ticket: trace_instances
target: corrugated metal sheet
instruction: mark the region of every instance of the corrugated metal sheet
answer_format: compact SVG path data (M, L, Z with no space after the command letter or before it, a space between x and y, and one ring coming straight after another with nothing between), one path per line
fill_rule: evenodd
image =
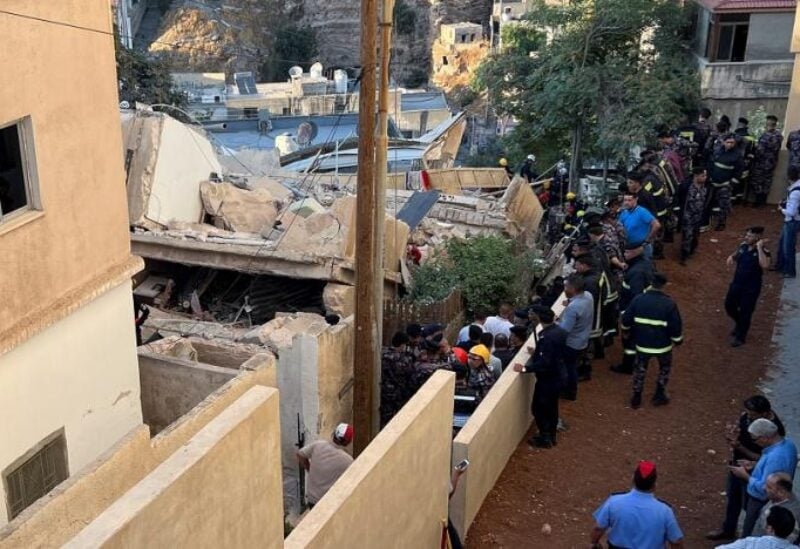
M421 221L435 205L439 198L441 193L437 191L421 192L417 191L412 194L410 198L398 213L397 218L405 222L409 227L410 231L413 231Z

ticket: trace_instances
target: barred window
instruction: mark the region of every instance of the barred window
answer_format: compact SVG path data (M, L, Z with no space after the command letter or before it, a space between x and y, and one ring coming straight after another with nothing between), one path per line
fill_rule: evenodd
M3 473L3 478L6 491L8 515L10 521L38 499L43 496L68 477L66 443L63 430L48 437L16 462Z

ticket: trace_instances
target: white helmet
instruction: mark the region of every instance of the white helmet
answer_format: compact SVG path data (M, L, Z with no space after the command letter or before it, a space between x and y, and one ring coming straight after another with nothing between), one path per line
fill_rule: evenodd
M534 154L529 154L528 156L527 154L527 159L531 161L531 162L535 162L536 160L536 158Z

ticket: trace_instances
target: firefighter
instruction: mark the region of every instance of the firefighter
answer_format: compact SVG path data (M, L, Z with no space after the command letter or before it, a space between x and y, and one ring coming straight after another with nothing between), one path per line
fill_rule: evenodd
M749 120L741 116L737 122L737 128L734 132L739 141L739 147L743 160L743 168L738 185L732 189L732 198L737 201L743 200L748 191L750 174L756 146L756 138L749 131Z
M672 365L672 350L674 345L679 345L683 342L682 331L682 322L677 305L672 298L662 291L668 279L661 273L655 273L652 278L651 287L637 297L628 305L622 318L621 326L631 340L636 352L636 360L632 385L633 389L630 405L634 410L641 406L642 394L648 364L652 358L656 358L659 364L659 370L656 388L652 401L655 406L667 405L670 400L666 391Z
M697 248L700 229L703 214L707 201L708 191L706 187L707 175L705 168L701 167L694 167L691 182L687 188L685 200L682 209L682 240L680 258L680 264L684 265Z
M711 199L704 218L703 226L709 226L711 217L716 217L716 225L715 230L721 231L725 228L728 216L731 210L731 187L738 184L742 172L743 162L741 154L737 147L735 134L726 134L723 143L723 148L714 153L708 167L711 186Z
M509 166L508 161L505 157L501 157L498 162L499 166L503 168L506 172L507 176L510 180L514 178L515 174L513 170Z
M644 292L646 288L650 286L654 272L652 261L645 256L642 244L628 244L625 253L626 268L621 287L619 301L619 315L623 315L634 298ZM623 356L622 363L611 367L612 372L624 374L633 374L636 352L631 339L623 337Z

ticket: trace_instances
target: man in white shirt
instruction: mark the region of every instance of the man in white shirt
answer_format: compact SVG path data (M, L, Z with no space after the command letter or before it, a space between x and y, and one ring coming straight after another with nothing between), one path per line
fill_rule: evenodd
M778 254L775 270L783 272L783 278L796 278L796 266L795 253L797 233L800 228L800 168L791 165L788 170L788 175L791 182L787 192L786 200L779 205L778 210L783 216L784 222L780 238Z
M497 315L486 318L483 328L484 332L488 332L494 336L502 334L509 338L510 334L510 328L514 326L513 322L514 308L508 303L501 304Z
M795 528L795 521L794 517L790 511L782 507L773 507L767 518L767 535L758 537L754 536L743 538L729 544L721 545L717 546L717 549L785 549L796 547L787 539Z
M353 462L353 458L344 449L351 443L353 436L353 427L345 423L340 423L336 428L332 437L332 442L327 440L320 440L313 442L297 451L297 459L301 466L307 471L306 488L306 499L309 507L316 505L349 466Z

